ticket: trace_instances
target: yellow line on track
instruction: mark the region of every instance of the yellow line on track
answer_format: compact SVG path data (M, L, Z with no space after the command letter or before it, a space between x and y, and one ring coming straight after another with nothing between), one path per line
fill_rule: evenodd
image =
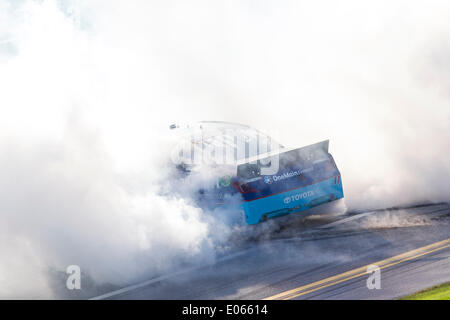
M450 247L450 237L448 239L400 254L390 258L376 262L327 278L305 285L270 296L263 300L271 300L280 299L287 300L319 290L343 282L362 276L367 275L367 268L372 265L376 265L381 269L385 268L420 257L445 248Z

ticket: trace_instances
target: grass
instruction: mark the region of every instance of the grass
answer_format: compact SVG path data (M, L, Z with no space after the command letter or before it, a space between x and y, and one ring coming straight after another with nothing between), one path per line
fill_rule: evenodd
M448 282L443 284L429 288L408 296L402 297L401 300L450 300L450 282Z

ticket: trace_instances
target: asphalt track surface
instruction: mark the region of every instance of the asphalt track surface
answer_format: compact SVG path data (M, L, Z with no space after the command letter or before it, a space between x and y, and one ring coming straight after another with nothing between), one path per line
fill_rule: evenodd
M189 269L159 277L98 296L93 299L300 299L395 299L450 280L450 204L437 204L410 208L382 210L327 217L314 216L280 227L262 240L249 240L237 250L219 259L214 265ZM371 273L366 273L369 265L377 265L380 269L380 289L368 289L367 281Z

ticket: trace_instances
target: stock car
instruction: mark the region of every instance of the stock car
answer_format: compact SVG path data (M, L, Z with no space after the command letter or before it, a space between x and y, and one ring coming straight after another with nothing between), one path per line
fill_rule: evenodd
M298 148L289 149L262 132L245 125L216 121L202 121L185 126L171 125L169 129L183 131L183 146L177 149L177 167L185 175L191 175L206 169L217 174L214 182L208 186L199 188L196 200L201 207L212 208L229 205L229 199L237 199L244 214L246 223L252 225L274 218L297 213L308 216L311 209L344 197L341 175L333 158L329 151L329 140L324 141Z

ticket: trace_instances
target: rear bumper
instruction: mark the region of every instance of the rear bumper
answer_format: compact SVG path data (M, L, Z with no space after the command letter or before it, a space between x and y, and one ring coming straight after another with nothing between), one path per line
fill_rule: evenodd
M245 213L245 219L248 224L256 224L265 220L307 210L308 209L329 202L340 199L344 197L340 175L319 182L311 185L257 199L252 201L244 202L242 206Z

